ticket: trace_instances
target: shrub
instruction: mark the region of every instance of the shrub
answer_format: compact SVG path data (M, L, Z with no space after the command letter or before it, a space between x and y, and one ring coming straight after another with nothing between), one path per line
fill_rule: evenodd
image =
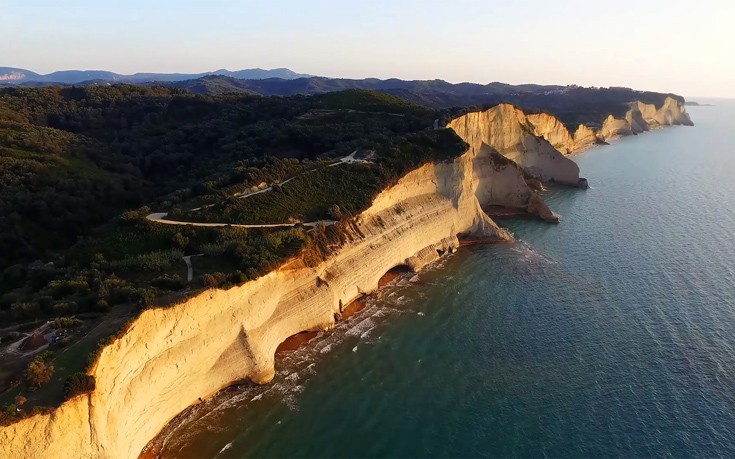
M53 305L52 308L53 313L59 315L63 314L76 313L78 309L77 303L73 301L62 301L64 302L59 302Z
M149 208L144 206L139 209L126 211L121 214L119 218L123 224L133 224L139 221L144 219L150 212Z
M141 254L134 256L130 256L120 260L113 261L110 265L112 270L118 270L124 272L164 272L176 265L182 263L183 252L176 250L171 250L167 251L159 251Z
M247 275L244 273L238 270L236 270L228 276L228 281L233 284L235 285L239 285L247 281L248 279Z
M82 372L77 372L66 379L64 383L64 394L67 399L83 393L87 393L93 391L95 387L95 381L94 377Z
M61 317L54 319L50 326L55 329L68 328L74 328L82 325L83 321L74 317Z
M184 249L189 245L190 241L188 238L179 232L178 232L173 235L172 240L174 246L178 248L183 250Z
M137 298L137 304L140 309L148 308L148 307L152 306L156 298L156 294L154 290L146 288L141 288L136 291L135 295Z
M224 273L220 272L216 272L211 274L205 274L201 276L202 282L205 287L214 288L220 287L227 281L227 277Z
M64 297L75 293L86 294L90 292L90 287L86 279L80 275L72 279L52 280L47 286L52 296L57 299L60 299Z
M151 285L152 285L160 289L167 290L177 291L183 288L185 284L183 278L178 275L164 275L156 278L151 281Z

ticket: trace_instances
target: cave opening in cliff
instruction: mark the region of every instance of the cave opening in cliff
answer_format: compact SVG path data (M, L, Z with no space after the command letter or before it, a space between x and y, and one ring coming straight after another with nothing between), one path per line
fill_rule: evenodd
M277 348L275 352L276 356L285 352L294 351L305 345L310 341L316 337L320 333L317 331L303 331L290 336L280 343Z
M378 284L378 289L386 285L394 280L401 275L406 273L413 272L413 271L409 266L404 264L401 264L394 267L389 270L379 279Z

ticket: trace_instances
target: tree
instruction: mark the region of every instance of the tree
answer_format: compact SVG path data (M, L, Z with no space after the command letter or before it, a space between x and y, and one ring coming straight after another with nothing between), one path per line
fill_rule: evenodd
M54 367L46 362L42 356L38 356L31 362L30 362L26 370L26 382L33 387L39 387L51 380L54 371Z
M173 235L172 240L174 246L178 248L183 250L186 249L189 244L190 240L180 232L178 232Z
M343 216L343 212L337 204L333 204L329 209L329 215L335 220L341 220Z
M91 392L95 387L95 378L92 376L82 372L78 372L68 377L64 383L64 393L67 399L79 394Z

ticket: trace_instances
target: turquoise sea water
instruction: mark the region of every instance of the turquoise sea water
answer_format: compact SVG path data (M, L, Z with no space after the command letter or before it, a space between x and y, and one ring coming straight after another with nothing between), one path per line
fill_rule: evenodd
M547 193L547 203L564 218L559 226L525 219L501 221L520 241L509 245L477 246L449 256L418 275L407 274L373 298L362 312L278 362L276 382L268 387L235 387L178 418L162 435L165 457L380 457L699 456L735 456L735 140L735 101L718 100L715 107L690 107L695 128L675 127L624 139L574 157L592 188L587 191L559 187Z

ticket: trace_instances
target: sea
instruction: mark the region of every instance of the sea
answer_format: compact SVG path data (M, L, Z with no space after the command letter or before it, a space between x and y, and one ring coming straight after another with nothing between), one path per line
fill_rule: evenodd
M558 187L544 193L548 205L563 217L559 225L529 219L501 220L499 224L514 233L516 243L465 247L416 274L404 273L369 299L365 308L327 333L323 333L298 350L278 354L275 383L262 387L246 385L232 387L177 417L154 442L164 458L325 457L735 457L735 127L735 100L705 100L715 106L687 107L696 127L672 127L621 139L573 156L592 188L586 190Z

